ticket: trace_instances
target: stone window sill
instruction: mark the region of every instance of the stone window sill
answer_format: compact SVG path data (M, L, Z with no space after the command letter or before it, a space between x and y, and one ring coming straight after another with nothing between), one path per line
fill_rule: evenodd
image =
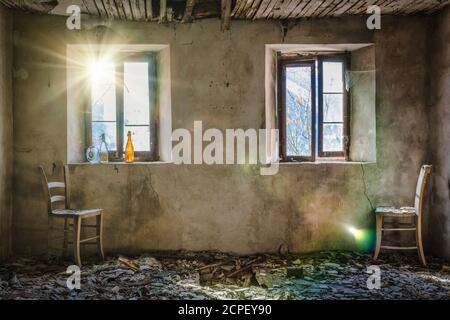
M99 163L95 163L93 164L88 162L70 163L67 165L72 166L78 166L82 165L91 166L98 166L117 165L126 165L130 166L135 165L156 165L169 164L173 164L172 162L156 161L154 162L135 162L130 164L125 162L117 162Z
M345 161L341 160L343 161L327 161L303 162L280 162L280 165L288 165L286 166L295 165L345 165L365 165L376 164L376 162L372 161L368 162L354 161Z
M376 164L376 162L371 162L349 161L318 161L314 162L279 162L280 166L303 166L308 165L312 166L323 165L369 165ZM72 163L67 164L70 166L96 166L119 165L125 165L129 166L138 165L166 165L175 164L172 162L156 161L158 162L135 162L130 164L123 162L115 162L92 164L88 162ZM211 165L214 166L221 166L219 165ZM230 164L233 165L239 165L237 164ZM190 165L195 165L193 164L187 164ZM228 165L226 164L220 164L223 165ZM201 165L206 165L205 163Z

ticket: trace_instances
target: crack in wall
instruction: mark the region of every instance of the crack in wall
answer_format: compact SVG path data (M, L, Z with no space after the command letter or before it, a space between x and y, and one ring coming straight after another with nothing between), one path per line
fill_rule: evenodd
M364 194L367 200L368 201L372 211L374 210L374 207L370 198L368 195L367 190L367 184L365 178L365 171L364 166L365 165L361 164L362 178L363 183L364 187Z
M145 194L147 193L144 192L145 195L149 195L151 200L153 201L154 208L155 212L159 212L161 210L160 197L153 184L152 173L150 168L147 168L147 174L144 180L144 188L147 187L149 193Z

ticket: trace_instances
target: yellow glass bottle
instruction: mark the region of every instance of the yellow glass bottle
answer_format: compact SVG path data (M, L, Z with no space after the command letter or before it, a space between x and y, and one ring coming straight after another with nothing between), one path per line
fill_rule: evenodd
M129 131L128 134L128 139L125 152L125 159L126 163L133 163L134 161L134 148L131 137L132 135L131 131Z

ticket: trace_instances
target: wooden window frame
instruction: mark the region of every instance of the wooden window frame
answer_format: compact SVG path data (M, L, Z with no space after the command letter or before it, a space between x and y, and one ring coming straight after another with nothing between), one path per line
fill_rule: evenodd
M350 65L350 53L325 53L306 56L278 56L277 71L277 121L280 139L280 148L279 153L281 162L314 162L318 159L337 158L349 161L350 135L350 92L346 88L346 73L349 69ZM285 81L286 66L305 65L312 65L312 89L312 100L314 103L312 110L312 121L311 125L312 131L312 139L311 146L312 154L310 157L300 156L291 156L287 155L286 132L286 107L285 103L286 89L286 79ZM337 152L327 152L323 151L323 62L342 62L344 67L343 74L343 95L344 99L343 104L343 128L344 150Z
M316 153L316 106L316 73L315 60L310 59L288 58L280 58L278 61L278 113L278 126L280 138L280 161L285 162L314 162ZM309 66L311 69L311 100L313 104L311 107L311 156L292 156L287 154L286 121L286 66Z
M122 53L115 58L114 66L115 70L116 107L116 138L117 150L113 151L109 151L109 162L123 162L125 149L124 140L125 135L124 128L124 64L127 62L148 62L149 88L149 118L150 134L149 139L150 151L135 151L135 161L140 162L151 162L159 160L158 145L158 124L159 114L157 96L157 65L155 53L136 53L128 54ZM88 146L93 145L92 132L92 94L89 85L88 104L88 110L86 120L86 141Z
M348 161L350 142L350 92L346 88L346 73L349 68L349 63L350 59L348 54L337 54L335 55L317 56L318 62L318 136L318 154L319 158L343 158ZM329 152L323 150L323 129L324 125L323 98L323 62L339 62L343 63L343 100L343 142L344 144L343 151Z

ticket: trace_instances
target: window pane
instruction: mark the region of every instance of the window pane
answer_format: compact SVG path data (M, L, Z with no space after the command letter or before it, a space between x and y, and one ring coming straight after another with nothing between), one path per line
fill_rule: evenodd
M312 111L311 72L311 68L307 66L300 66L296 67L286 67L286 95L285 99L286 103L286 144L288 156L312 156L311 143L312 136L311 123Z
M343 102L344 98L343 94L323 94L323 121L326 122L343 122L344 118L343 117Z
M323 62L323 93L343 93L343 62Z
M101 140L101 136L104 132L106 140L106 141L109 151L115 151L117 150L116 141L117 132L116 131L116 123L93 122L92 125L92 138L94 146L99 147L100 147Z
M115 69L113 64L103 63L99 63L91 65L91 96L92 118L93 121L116 121L116 99L115 76Z
M128 131L132 131L132 140L135 152L136 151L150 151L150 133L149 126L125 126L124 135L124 149L125 147L128 139L127 135Z
M343 145L343 124L323 124L323 152L339 152L344 150Z
M124 63L124 125L147 125L150 123L149 114L150 103L149 90L149 84L148 63Z

